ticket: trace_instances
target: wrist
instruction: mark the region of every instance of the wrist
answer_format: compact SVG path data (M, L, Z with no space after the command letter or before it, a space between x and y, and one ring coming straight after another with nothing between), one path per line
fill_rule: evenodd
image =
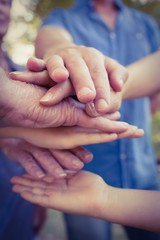
M71 41L67 41L69 42L62 42L58 44L56 44L56 46L51 48L46 51L43 57L44 60L46 61L55 54L58 54L58 52L66 48L74 48L76 45Z
M106 184L104 191L102 201L101 199L101 203L99 203L100 207L99 216L96 217L98 217L105 220L109 221L113 221L114 219L113 217L114 209L116 205L118 199L118 195L116 190L117 189L111 186L109 186Z

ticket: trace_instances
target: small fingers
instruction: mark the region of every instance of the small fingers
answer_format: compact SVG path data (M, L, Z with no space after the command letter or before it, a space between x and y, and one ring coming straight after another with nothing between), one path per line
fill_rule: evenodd
M143 136L144 134L144 130L142 129L140 129L136 126L129 125L129 127L125 132L118 134L118 139L127 138L139 138Z

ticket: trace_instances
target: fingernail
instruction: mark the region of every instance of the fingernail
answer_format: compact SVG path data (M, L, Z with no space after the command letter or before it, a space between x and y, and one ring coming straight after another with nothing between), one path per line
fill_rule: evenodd
M77 96L79 100L80 99L84 97L85 96L91 95L95 96L95 91L87 87L82 87L84 88L80 88L82 89L78 92Z
M93 154L89 153L91 154L85 154L84 158L86 162L87 161L91 161L93 158Z
M81 161L73 160L72 163L74 166L79 167L83 167L84 165Z
M108 106L108 103L103 99L99 99L97 102L97 110L99 111L103 111L107 110Z
M90 102L86 104L86 111L88 115L92 117L96 117L99 116L99 115L96 110L95 107L94 103L92 102Z
M123 125L121 125L125 128L128 128L129 124L127 122L123 122Z
M124 83L124 80L121 78L119 81L120 86L122 87Z
M46 93L40 100L40 102L47 102L51 100L53 96L52 95L51 93Z
M45 175L43 172L39 171L38 172L37 170L36 175L38 178L43 178Z
M66 174L63 170L59 169L56 169L55 172L57 175L57 176L61 177L65 177L66 175Z

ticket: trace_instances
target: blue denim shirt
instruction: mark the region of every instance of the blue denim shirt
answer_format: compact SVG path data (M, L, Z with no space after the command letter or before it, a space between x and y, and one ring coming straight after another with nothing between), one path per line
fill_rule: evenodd
M125 6L120 0L116 1L119 10L114 30L110 29L99 15L95 12L91 1L87 0L78 0L70 9L55 9L44 19L42 26L50 25L63 27L68 30L71 34L75 43L78 44L96 48L104 54L118 60L122 65L127 65L157 50L159 46L159 30L156 22L151 16ZM144 129L145 133L144 137L140 139L126 139L115 141L111 143L98 144L88 146L86 147L94 153L94 160L85 166L85 169L96 173L100 175L111 185L127 188L142 188L147 189L152 188L156 188L157 180L157 174L155 158L150 138L151 131L150 120L150 110L148 98L142 98L140 99L124 101L121 108L122 119L130 123L138 126Z

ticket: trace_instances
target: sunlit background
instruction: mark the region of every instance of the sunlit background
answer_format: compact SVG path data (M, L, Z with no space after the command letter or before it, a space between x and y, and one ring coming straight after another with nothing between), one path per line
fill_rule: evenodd
M73 0L28 0L27 1L23 0L13 0L12 13L12 19L8 33L6 38L6 42L5 47L15 62L21 64L25 64L26 60L30 56L34 54L34 40L39 26L42 18L54 7L66 7L70 5L73 1ZM125 0L126 3L153 15L157 20L160 24L160 0Z

